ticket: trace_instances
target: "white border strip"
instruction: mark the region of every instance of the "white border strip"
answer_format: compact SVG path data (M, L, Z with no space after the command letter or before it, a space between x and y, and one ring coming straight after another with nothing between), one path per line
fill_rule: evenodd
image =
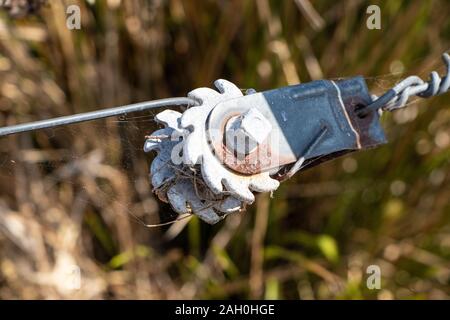
M340 103L347 120L352 130L356 136L357 144L358 149L361 149L360 137L358 133L353 126L350 119L346 109L345 108L342 98L340 89L339 88L334 81L330 80L331 82L335 87L337 89L339 101Z

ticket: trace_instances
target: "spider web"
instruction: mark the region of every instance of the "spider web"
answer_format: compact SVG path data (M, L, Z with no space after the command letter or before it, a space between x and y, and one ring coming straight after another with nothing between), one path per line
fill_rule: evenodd
M78 201L85 208L89 207L95 211L108 211L112 213L111 219L120 215L131 218L144 225L172 220L177 216L168 206L157 202L153 196L149 179L149 165L155 154L145 154L143 150L144 138L159 126L153 119L158 110L144 112L113 118L19 134L2 138L0 142L0 181L9 186L9 192L2 197L13 210L19 210L21 203L28 203L37 208L48 208L47 203L71 211L73 203ZM60 192L68 192L67 196Z

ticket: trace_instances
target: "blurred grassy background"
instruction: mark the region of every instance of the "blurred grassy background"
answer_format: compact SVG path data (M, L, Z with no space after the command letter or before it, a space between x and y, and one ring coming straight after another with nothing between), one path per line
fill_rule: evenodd
M413 101L407 109L382 117L390 143L378 149L354 154L307 171L284 183L272 198L264 194L245 213L232 216L212 228L195 218L164 227L148 229L138 222L155 223L174 219L170 208L154 199L148 180L148 164L152 156L141 152L145 135L157 128L149 113L0 138L0 298L71 298L140 299L169 298L410 299L449 298L450 292L450 169L450 94L428 100ZM171 96L182 96L197 86L211 86L215 78L227 78L243 88L265 89L317 79L364 75L373 93L380 94L401 78L415 73L426 79L430 70L444 71L439 55L450 47L450 3L444 0L426 1L327 1L323 0L249 1L116 0L54 1L29 14L19 6L0 15L0 126ZM372 3L381 6L382 30L366 29L366 7ZM81 30L66 29L66 6L77 3L81 9ZM381 290L369 290L366 285L368 265L379 265L382 277ZM81 268L81 288L75 291L67 282L74 264Z

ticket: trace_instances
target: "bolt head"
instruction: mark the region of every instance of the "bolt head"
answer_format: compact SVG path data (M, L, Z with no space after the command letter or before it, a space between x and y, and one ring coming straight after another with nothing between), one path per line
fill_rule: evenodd
M270 133L272 129L271 123L264 117L265 116L254 107L243 114L240 126L244 133L257 143L260 144L267 138Z
M226 133L226 146L232 150L236 151L240 155L245 155L250 153L256 149L259 144L263 143L270 133L272 129L271 123L264 116L264 115L255 108L252 108L240 116L230 119L227 124Z

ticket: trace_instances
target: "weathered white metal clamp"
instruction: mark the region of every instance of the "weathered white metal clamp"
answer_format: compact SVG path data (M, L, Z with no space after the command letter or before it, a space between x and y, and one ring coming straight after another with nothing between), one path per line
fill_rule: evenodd
M231 81L217 80L215 84L219 91L206 88L196 89L187 95L199 104L190 108L182 114L170 112L173 121L163 120L169 116L169 110L157 115L158 120L166 126L165 130L178 133L172 141L147 139L146 152L159 146L159 153L152 166L152 182L158 193L168 186L161 199L170 202L178 213L193 213L210 223L215 223L229 213L241 210L245 205L254 202L254 192L267 192L276 190L280 181L289 177L297 171L349 152L376 146L385 142L383 131L380 126L378 113L373 113L363 118L357 116L356 111L372 102L363 78L358 77L337 82L324 80L245 95ZM173 154L171 163L167 164L169 144L175 140L181 153L181 161L176 160L178 153ZM160 168L163 157L166 161L164 170ZM181 180L183 184L182 192L177 186ZM159 136L157 131L151 136ZM205 196L205 190L211 193Z

